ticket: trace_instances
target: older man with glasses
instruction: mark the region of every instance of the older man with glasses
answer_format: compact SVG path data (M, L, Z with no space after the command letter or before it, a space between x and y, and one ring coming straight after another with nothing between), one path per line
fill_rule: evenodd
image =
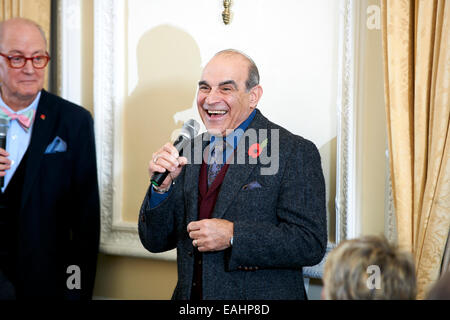
M94 284L99 238L99 201L93 123L90 112L43 90L46 67L50 61L45 35L39 25L27 19L15 18L0 23L0 135L6 136L6 146L0 149L0 299L48 298L67 299L91 299Z

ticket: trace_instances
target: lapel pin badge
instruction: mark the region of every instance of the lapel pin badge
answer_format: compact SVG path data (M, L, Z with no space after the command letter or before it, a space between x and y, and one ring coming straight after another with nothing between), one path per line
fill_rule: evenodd
M43 114L41 114L40 117L43 121L44 120L46 119L46 116Z
M266 147L268 143L268 139L265 139L261 144L257 143L254 144L249 148L248 155L254 159L255 159L260 156L262 152Z

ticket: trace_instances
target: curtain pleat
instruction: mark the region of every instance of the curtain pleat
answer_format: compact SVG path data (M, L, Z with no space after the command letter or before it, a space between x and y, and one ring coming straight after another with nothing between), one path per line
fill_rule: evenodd
M450 100L450 2L439 0L398 0L392 1L382 0L383 22L382 26L385 70L386 108L388 127L389 150L391 155L391 172L400 246L412 253L415 259L418 285L418 299L424 298L430 286L438 279L450 226L450 138L449 134Z

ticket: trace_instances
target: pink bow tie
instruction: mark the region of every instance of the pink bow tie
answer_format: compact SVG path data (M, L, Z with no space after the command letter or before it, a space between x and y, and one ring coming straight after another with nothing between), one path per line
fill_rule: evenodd
M34 118L35 110L31 109L26 112L22 114L19 114L11 112L5 108L0 106L0 118L3 118L9 120L17 120L18 122L25 131L28 131L31 125Z

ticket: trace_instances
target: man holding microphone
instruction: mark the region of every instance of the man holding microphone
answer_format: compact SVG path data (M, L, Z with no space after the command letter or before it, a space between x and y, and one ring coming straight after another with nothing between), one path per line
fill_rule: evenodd
M187 157L181 157L173 145L167 144L155 153L149 165L150 178L156 173L168 171L168 176L160 186L150 186L141 208L139 222L139 232L142 243L150 252L161 252L177 248L178 280L173 299L192 300L213 299L244 300L275 299L306 299L301 268L319 263L325 252L327 241L325 200L325 188L319 152L313 143L301 137L296 136L266 119L256 107L263 93L259 80L259 72L251 57L232 49L218 52L205 67L199 85L197 100L198 110L208 132L192 140L192 146L200 142L204 155L202 163L190 163ZM279 161L275 170L269 174L263 174L263 156L269 153ZM255 137L258 143L246 145L246 137Z

